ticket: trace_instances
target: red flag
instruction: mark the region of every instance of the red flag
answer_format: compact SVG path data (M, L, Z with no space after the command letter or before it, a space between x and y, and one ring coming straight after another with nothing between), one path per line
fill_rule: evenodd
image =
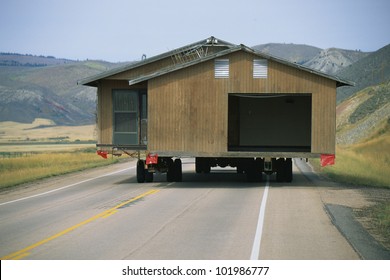
M320 160L321 166L322 167L324 167L328 165L334 165L335 163L335 155L333 154L321 154Z
M98 155L106 159L107 159L108 152L106 151L97 150L97 155Z

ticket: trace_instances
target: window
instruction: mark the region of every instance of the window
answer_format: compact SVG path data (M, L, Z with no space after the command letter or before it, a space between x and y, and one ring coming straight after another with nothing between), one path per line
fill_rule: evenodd
M119 145L145 145L147 141L146 131L147 127L147 109L146 92L141 92L133 90L113 90L113 139L113 143Z
M229 78L229 59L216 59L215 62L215 78Z
M265 59L254 59L253 62L253 78L267 78L268 73L268 61Z

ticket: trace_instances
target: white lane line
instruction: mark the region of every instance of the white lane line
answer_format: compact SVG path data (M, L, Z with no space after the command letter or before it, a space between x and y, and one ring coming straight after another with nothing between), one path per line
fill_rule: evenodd
M128 168L113 172L96 177L88 179L62 187L56 189L30 196L14 200L2 203L0 203L0 206L17 202L41 196L51 193L52 193L65 189L81 184L98 179L104 177L112 175L123 172L129 170L133 169L136 167L131 167L129 168Z
M268 196L269 186L269 176L267 176L267 180L262 199L260 209L257 226L254 241L250 258L250 260L259 260L261 242L263 229L266 205Z

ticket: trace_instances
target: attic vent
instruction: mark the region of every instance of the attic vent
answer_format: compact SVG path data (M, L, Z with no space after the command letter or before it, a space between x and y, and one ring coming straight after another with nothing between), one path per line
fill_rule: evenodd
M215 78L229 78L229 59L216 59L215 62Z
M254 59L253 62L253 78L267 78L268 66L268 61L265 59Z

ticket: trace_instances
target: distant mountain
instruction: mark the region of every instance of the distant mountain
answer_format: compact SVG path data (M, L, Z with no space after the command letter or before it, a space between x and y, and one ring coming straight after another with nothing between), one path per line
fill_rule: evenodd
M58 125L79 125L95 123L96 93L96 89L83 86L77 85L77 80L94 75L118 65L102 61L86 61L80 62L50 57L12 54L0 54L0 80L0 121L13 121L27 123L31 123L37 118L49 119L53 121ZM9 65L4 61L14 61Z
M328 74L335 75L339 71L346 67L351 65L370 54L368 53L357 51L348 50L333 48L328 48L330 49L325 49L321 51L314 57L308 61L303 64L310 68L324 72Z
M282 44L272 43L268 44L259 45L252 47L256 50L302 65L332 75L336 74L339 71L363 58L369 54L359 51L347 50L335 48L323 49L307 45L297 44Z
M29 54L25 54L11 53L0 52L0 66L13 66L36 67L41 67L45 66L58 65L68 63L74 63L74 61L67 59L59 59L52 56L44 56L42 55L38 56Z
M261 52L263 52L272 56L278 57L292 62L300 64L304 64L313 58L321 52L321 49L313 46L298 44L286 44L270 43L268 44L264 44L253 46L252 48Z
M390 80L390 44L375 52L371 53L363 58L343 69L337 72L337 75L348 80L354 81L357 84L353 87L343 87L338 89L338 93L337 98L339 102L346 99L361 90L366 88L370 86L377 85Z

